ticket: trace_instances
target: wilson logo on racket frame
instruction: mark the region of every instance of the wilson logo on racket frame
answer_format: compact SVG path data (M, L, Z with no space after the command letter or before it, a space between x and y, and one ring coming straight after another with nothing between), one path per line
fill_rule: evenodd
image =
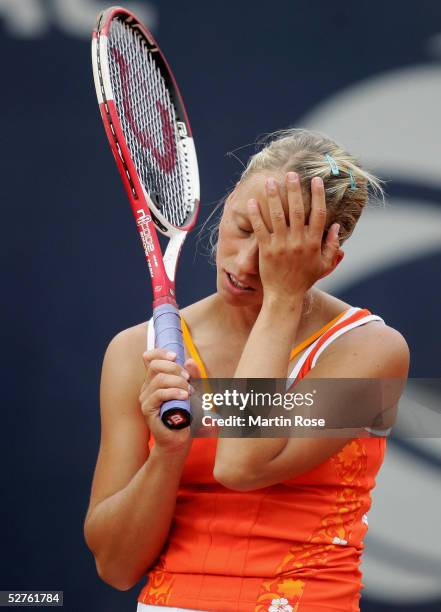
M159 100L155 100L155 104L161 117L162 129L162 138L164 146L164 151L162 152L157 148L152 139L145 131L141 131L135 119L132 107L131 97L128 88L130 70L128 65L121 54L117 50L112 48L111 52L119 67L122 78L122 86L124 90L124 94L123 103L125 116L131 128L139 141L145 148L150 149L155 159L163 171L167 173L173 172L177 162L177 153L172 133L173 131L168 110ZM147 97L150 94L146 91L144 91Z

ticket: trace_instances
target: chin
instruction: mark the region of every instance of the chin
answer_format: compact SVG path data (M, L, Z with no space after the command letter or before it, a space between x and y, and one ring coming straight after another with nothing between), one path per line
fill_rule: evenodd
M217 282L217 292L219 297L226 303L231 306L237 307L252 306L258 307L262 305L262 301L258 293L254 293L239 295L235 295L222 285L222 282Z

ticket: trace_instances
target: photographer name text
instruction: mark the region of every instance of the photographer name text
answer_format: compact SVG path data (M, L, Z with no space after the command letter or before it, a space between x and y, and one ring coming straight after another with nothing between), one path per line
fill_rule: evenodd
M296 415L292 417L283 417L279 416L267 418L260 415L249 415L246 417L232 415L225 418L215 417L206 414L202 418L202 426L250 427L252 426L265 427L326 427L326 420L322 418L307 418L300 415Z

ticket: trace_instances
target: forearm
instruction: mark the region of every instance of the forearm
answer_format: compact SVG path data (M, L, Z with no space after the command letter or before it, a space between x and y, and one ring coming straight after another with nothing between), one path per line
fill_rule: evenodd
M271 378L286 379L290 353L295 339L303 308L303 294L291 302L283 304L271 301L264 303L246 344L233 378ZM222 473L233 470L236 474L232 477L237 481L242 477L252 477L253 470L258 472L261 465L265 465L282 451L287 442L287 438L219 438L216 455L216 473L222 477Z
M167 538L174 513L177 492L185 458L164 456L153 447L148 459L135 475L126 487L98 504L89 518L85 527L86 540L95 558L99 574L106 582L124 590L133 586L156 560Z
M288 303L272 300L264 301L263 305L249 336L233 378L286 378L289 357L297 332L303 308L303 296L299 296Z

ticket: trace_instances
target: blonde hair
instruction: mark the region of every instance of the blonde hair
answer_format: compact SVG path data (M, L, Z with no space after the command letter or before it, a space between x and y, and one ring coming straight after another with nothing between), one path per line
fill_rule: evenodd
M238 182L246 180L252 175L274 171L283 175L292 170L298 174L304 196L306 214L309 214L310 186L311 179L317 176L323 178L327 209L324 240L327 231L333 223L340 223L339 238L340 246L350 237L361 214L373 194L375 199L384 201L382 182L379 178L361 168L359 161L337 143L321 133L305 129L291 128L270 134L258 143L262 148L251 156ZM213 256L217 245L218 218L215 223L210 228L210 251ZM210 220L225 200L223 199L206 221ZM333 174L332 161L336 162L338 174Z

